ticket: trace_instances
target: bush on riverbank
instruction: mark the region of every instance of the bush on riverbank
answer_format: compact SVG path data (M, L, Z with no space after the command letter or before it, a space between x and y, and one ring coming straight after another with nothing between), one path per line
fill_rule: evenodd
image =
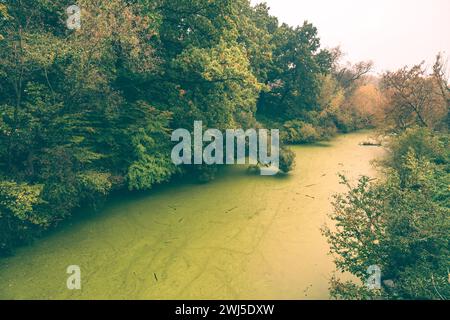
M332 280L332 297L342 299L368 299L379 297L386 299L444 299L450 297L450 290L448 284L448 262L450 238L448 231L450 227L450 193L448 187L450 176L449 135L445 133L436 133L424 128L408 130L393 139L389 146L389 154L383 164L385 176L382 181L373 184L368 177L361 178L357 186L353 186L343 177L343 182L349 189L348 193L337 195L334 202L334 211L331 217L337 226L336 231L325 227L324 232L328 239L339 270L351 272L365 284L369 276L367 269L374 264L381 268L381 290L374 290L349 282L343 283L336 279Z
M291 144L297 144L312 143L317 141L321 138L315 127L311 124L302 121L296 120L292 120L294 121L289 121L284 124L283 129L284 135L283 137L285 142Z
M450 99L450 93L443 56L439 54L433 67L433 74L428 72L423 63L384 74L381 80L381 86L385 101L377 115L381 131L388 135L387 156L379 163L384 175L380 181L374 182L363 176L354 187L343 177L343 182L350 190L346 193L337 195L334 202L334 212L330 215L337 229L324 228L324 233L327 238L339 270L350 272L366 284L372 274L371 286L376 275L369 273L368 268L381 270L379 289L350 282L342 282L334 277L331 282L331 294L333 298L348 299L428 299L445 300L450 298L448 258L450 253L450 188L450 148L448 126Z
M295 167L295 154L292 150L285 146L281 148L280 153L280 170L284 173L288 173L294 169Z

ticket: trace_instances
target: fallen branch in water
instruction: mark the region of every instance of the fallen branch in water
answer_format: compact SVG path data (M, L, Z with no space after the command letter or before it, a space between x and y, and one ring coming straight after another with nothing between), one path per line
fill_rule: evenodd
M238 208L237 206L235 207L234 207L226 211L226 213L228 213Z
M382 145L382 143L381 142L371 141L365 141L358 144L361 146L372 146L381 147Z

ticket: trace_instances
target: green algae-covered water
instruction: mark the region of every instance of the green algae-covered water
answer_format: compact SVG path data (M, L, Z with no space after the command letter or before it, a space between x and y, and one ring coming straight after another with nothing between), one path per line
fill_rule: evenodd
M310 146L292 147L297 155L297 168L287 177L264 177L247 174L245 168L234 167L225 169L215 181L204 185L186 183L170 184L144 194L112 199L100 213L89 213L63 226L30 246L19 249L14 257L0 259L0 299L328 299L328 281L335 268L328 253L328 246L320 231L320 227L327 222L327 215L331 210L330 202L334 193L345 190L339 184L337 173L344 173L354 179L363 174L375 175L370 161L382 154L382 148L359 146L370 134L366 132L341 136L328 143ZM68 290L66 284L67 277L66 270L69 265L78 265L81 269L82 290Z

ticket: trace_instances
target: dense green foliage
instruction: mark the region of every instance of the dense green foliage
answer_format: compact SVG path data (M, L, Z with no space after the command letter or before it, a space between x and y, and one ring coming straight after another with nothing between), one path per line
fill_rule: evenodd
M347 132L383 123L387 132L397 134L390 141L388 157L381 165L385 172L383 179L375 183L363 176L356 187L343 178L350 191L335 198L333 217L337 229L325 229L339 269L350 272L365 282L367 266L377 265L382 269L384 282L381 291L372 291L353 283L332 282L332 296L339 298L449 298L448 276L449 238L449 140L448 133L450 92L440 56L430 76L422 65L386 73L381 80L381 86L365 75L371 70L371 62L342 66L340 50L322 50L317 28L307 22L297 27L291 27L270 16L266 5L251 6L248 0L78 0L81 11L81 29L68 30L66 9L72 1L30 0L12 1L0 0L0 254L8 254L16 246L30 241L43 231L66 219L81 205L95 205L115 190L144 191L179 174L190 173L200 181L210 181L219 168L212 166L174 167L170 158L170 131L179 128L192 129L194 121L202 121L205 127L223 130L234 128L280 128L283 144L311 143L329 138L339 132ZM283 145L280 156L280 170L290 172L295 164L295 154Z
M342 283L334 278L332 282L332 296L336 298L355 299L367 299L379 297L386 299L445 299L450 297L448 282L448 265L450 237L448 231L450 227L450 193L449 189L450 171L449 135L444 133L436 134L425 128L407 129L392 141L389 147L389 153L382 165L385 172L385 179L373 184L368 177L362 177L357 186L352 186L343 176L343 181L349 188L349 193L337 195L334 204L334 212L330 217L336 222L337 230L325 229L325 234L329 240L332 252L336 255L336 266L343 271L348 271L357 276L364 284L368 278L367 268L372 265L380 266L382 273L382 289L373 291L350 282Z
M169 112L152 107L146 100L132 98L121 82L124 77L139 77L156 69L157 58L147 38L156 34L154 18L146 13L143 6L126 6L124 1L80 1L80 6L85 6L83 28L75 33L65 27L65 5L49 1L19 1L7 3L0 24L0 32L3 38L0 42L0 178L2 182L0 221L2 232L0 251L6 251L15 245L28 240L37 232L68 217L74 208L85 202L92 203L116 188L126 185L131 190L149 188L155 183L167 180L175 171L167 155L170 151L168 128L171 117Z
M328 51L321 50L317 30L310 24L295 28L279 24L264 4L253 7L245 0L182 0L170 1L118 0L104 1L81 0L76 3L81 9L81 29L69 30L66 25L68 1L35 0L13 1L0 0L0 13L0 252L7 253L16 245L29 241L43 230L65 219L80 205L94 204L116 189L143 190L168 180L182 170L189 170L201 180L209 180L218 168L210 167L176 168L170 160L170 131L177 128L192 128L194 120L202 120L205 127L222 129L259 127L256 115L272 117L282 121L306 117L309 111L320 112L319 97L322 77L331 72L332 57ZM289 171L294 164L293 154L283 147L280 161L284 171Z
M0 181L2 185L0 217L1 231L0 252L7 252L16 245L29 241L43 230L69 217L74 209L82 205L94 205L116 189L145 190L187 171L203 182L214 177L217 167L199 166L175 167L170 160L170 131L177 128L192 129L194 120L201 120L205 127L221 129L266 127L281 129L284 143L307 143L330 137L339 131L347 132L367 125L355 125L362 116L349 106L354 91L362 84L361 77L369 69L339 68L340 53L321 49L317 29L308 22L296 28L278 22L269 12L265 4L251 6L248 0L154 0L81 0L76 3L81 9L81 29L69 30L66 25L68 1L35 0L11 1L0 0ZM294 167L294 154L283 146L280 159L282 171L287 172Z

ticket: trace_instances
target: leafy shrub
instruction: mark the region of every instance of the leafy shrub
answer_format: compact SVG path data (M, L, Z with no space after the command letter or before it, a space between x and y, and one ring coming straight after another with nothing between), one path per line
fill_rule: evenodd
M291 171L295 168L295 154L290 148L286 147L282 147L280 150L280 170L285 173L287 173Z
M44 216L39 214L37 207L44 202L41 199L42 186L38 185L19 184L15 182L5 181L0 181L0 254L5 254L10 253L10 249L14 246L29 241L33 235L31 231L37 226L44 226L49 223Z
M283 129L283 136L284 142L293 144L297 144L312 143L318 141L320 138L320 136L316 129L310 124L302 121L296 120L292 120L294 121L289 121L284 124Z
M382 271L382 290L369 291L365 288L350 282L343 283L336 279L332 279L332 288L331 293L334 298L355 299L365 299L379 297L390 299L444 299L450 297L450 288L448 284L448 263L450 236L448 232L450 225L450 212L448 183L450 176L448 169L448 158L436 162L441 156L442 149L438 143L439 139L423 129L410 130L395 138L390 147L390 156L384 164L386 173L385 179L375 184L367 177L361 178L357 186L353 186L343 177L343 182L350 189L347 193L337 195L333 204L335 209L330 218L335 222L336 228L324 228L324 233L328 239L338 269L352 273L365 283L367 276L366 269L372 265L378 265Z
M389 154L385 162L386 165L395 169L401 173L401 167L405 162L405 158L409 152L413 151L418 158L423 159L428 159L433 162L438 163L448 162L448 140L445 140L445 137L440 137L428 129L424 128L411 128L392 140L389 146Z

